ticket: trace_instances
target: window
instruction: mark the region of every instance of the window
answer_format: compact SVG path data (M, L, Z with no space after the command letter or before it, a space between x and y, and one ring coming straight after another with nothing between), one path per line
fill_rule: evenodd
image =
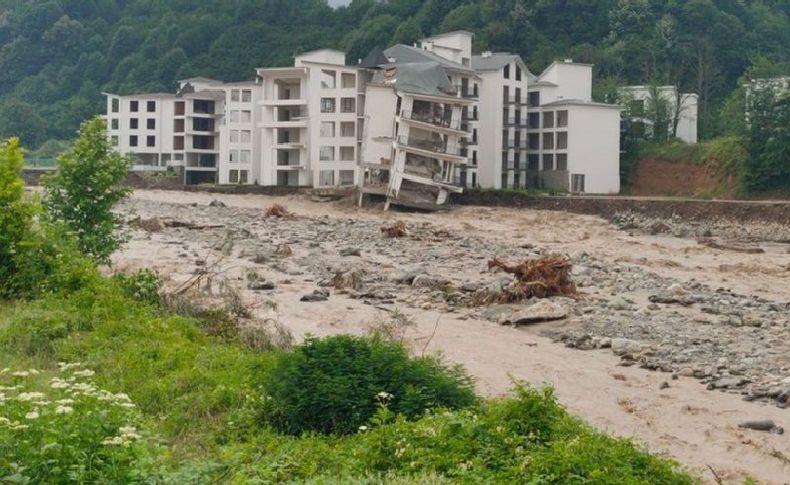
M521 88L516 88L515 91L515 102L520 103L521 103L521 98L522 100L521 93L522 93ZM521 71L516 71L519 72Z
M183 119L175 119L174 122L174 132L179 133L183 133L185 130L185 120Z
M174 149L177 150L183 150L184 148L184 137L182 136L175 136L173 142L174 140Z
M251 131L249 130L241 130L240 133L240 142L243 143L250 143L251 141Z
M543 170L548 171L554 170L554 155L552 154L544 154L543 157Z
M119 139L117 135L113 135L112 137L111 135L111 145L117 147L119 143Z
M152 118L148 118L147 121L147 128L148 130L152 130L156 129L156 119Z
M234 90L231 90L231 101L234 102L239 102L240 100L240 90L236 89L232 89Z
M553 150L554 148L554 134L552 133L543 133L543 150Z
M475 149L472 153L472 165L476 166L477 165L478 157L478 153Z
M335 161L335 147L331 146L321 146L319 155L320 161Z
M521 81L522 77L522 72L519 66L516 66L515 69L515 76L517 81Z
M528 93L528 106L532 107L536 107L540 106L540 92L536 91L533 91Z
M319 174L319 186L330 186L334 185L334 171L330 170L321 170Z
M504 68L504 78L506 79L510 79L510 65L506 65Z
M505 104L509 103L509 86L503 86L503 101Z
M356 98L341 98L341 113L356 113Z
M558 132L557 135L557 144L556 148L559 149L567 149L568 147L568 132Z
M545 129L554 127L554 112L544 112L543 115L543 128Z
M120 103L118 98L113 98L111 102L111 111L114 113L118 113L120 109Z
M137 147L138 145L138 137L135 135L131 135L129 138L129 146L132 147Z
M251 151L249 150L241 150L239 154L240 156L240 163L250 163L251 161Z
M154 101L148 101L147 104L147 112L155 112L156 110L156 102Z
M149 147L155 147L156 143L156 137L154 136L147 136L146 143L148 148Z
M175 115L177 116L181 116L185 114L185 102L183 101L177 101L175 104Z
M335 100L334 98L321 98L320 102L321 106L320 107L321 113L335 113L336 109Z
M538 154L529 154L528 157L528 170L532 170L536 171L540 169L539 168L540 158Z
M231 123L235 123L239 122L240 116L240 112L237 110L232 110L230 113L230 121Z
M343 186L354 185L354 170L339 170L339 185Z
M326 138L330 138L335 137L335 122L321 122L320 129L320 136Z
M111 118L111 129L115 130L119 129L119 121L117 118L113 118L112 120Z
M578 193L585 192L585 175L579 174L573 174L571 178L572 178L572 191Z
M134 101L130 101L130 111L133 112L138 112L139 110L139 102L135 100Z
M528 128L531 129L539 129L540 127L540 113L529 113L528 116Z
M337 72L333 70L322 70L320 79L321 81L321 87L327 89L334 89L336 86L336 76Z
M342 146L344 147L340 147L339 154L341 161L355 161L355 154L354 156L355 151L354 147Z
M130 129L138 129L139 127L139 120L136 118L130 118Z
M567 110L557 111L557 127L563 128L568 126L568 112Z
M244 110L240 112L240 122L245 123L249 123L252 121L251 116L252 116L252 112L248 110Z
M240 150L234 149L235 150L230 150L230 160L228 160L232 163L239 163L240 161Z
M340 122L340 137L355 137L355 122Z
M244 103L248 103L252 101L252 91L250 90L246 90L246 89L241 91L241 101Z
M535 133L532 133L528 134L528 148L531 150L540 150L540 138L539 134Z
M342 73L341 78L341 85L343 89L351 89L356 88L356 75L352 73ZM341 185L342 183L342 171L341 173Z
M556 155L557 170L566 171L567 169L567 154L565 153L561 153Z
M229 182L232 183L238 183L239 181L239 170L230 170L229 173Z
M240 134L239 130L231 130L230 133L230 142L233 143L238 143L240 140Z

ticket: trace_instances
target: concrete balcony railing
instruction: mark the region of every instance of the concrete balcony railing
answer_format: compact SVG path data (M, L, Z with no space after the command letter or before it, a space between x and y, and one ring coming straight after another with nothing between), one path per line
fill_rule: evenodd
M477 87L460 85L455 85L456 91L460 97L465 98L471 99L475 99L479 98L479 90Z
M463 146L448 144L440 140L429 140L403 136L397 137L397 143L402 146L436 154L444 154L456 157L462 157Z
M503 144L504 148L509 149L525 150L528 148L528 144L526 140L508 139Z
M430 124L441 128L445 128L455 130L460 130L460 121L453 121L451 117L447 117L449 113L436 113L420 111L404 111L400 114L402 118L418 122Z
M514 117L506 117L502 119L505 126L512 126L525 127L529 124L527 120Z

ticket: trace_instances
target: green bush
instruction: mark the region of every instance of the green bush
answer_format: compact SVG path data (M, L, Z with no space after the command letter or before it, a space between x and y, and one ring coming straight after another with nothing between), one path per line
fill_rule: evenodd
M135 300L151 304L158 304L160 301L160 293L162 286L162 282L160 277L157 272L144 268L129 275L120 273L113 276L127 296Z
M46 209L52 219L64 224L75 234L81 250L101 262L106 263L111 255L125 239L119 231L119 220L113 212L114 205L129 195L130 188L123 186L122 182L131 167L130 158L121 155L111 146L107 137L105 122L100 116L86 122L81 126L80 135L70 150L58 158L58 168L55 174L44 179Z
M0 373L0 483L41 483L56 484L79 483L132 483L146 481L151 475L149 449L138 429L140 418L128 396L122 393L113 393L100 389L90 381L94 371L80 368L79 364L62 364L60 372L55 373L47 384L41 382L46 375L35 369L16 371L5 369Z
M264 418L277 429L288 434L298 434L309 431L343 434L355 432L372 418L382 400L394 412L410 418L418 417L427 410L440 407L451 409L463 408L475 404L476 400L470 378L458 367L446 367L433 357L410 358L403 345L352 336L338 336L322 339L311 339L291 352L282 354L262 383L267 394L264 409Z

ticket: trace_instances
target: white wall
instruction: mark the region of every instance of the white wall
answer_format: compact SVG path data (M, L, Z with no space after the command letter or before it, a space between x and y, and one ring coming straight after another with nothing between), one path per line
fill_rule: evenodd
M384 86L368 85L366 91L365 131L361 161L367 163L381 163L381 158L391 160L393 155L393 144L394 138L397 97L392 87Z
M585 193L602 194L617 194L620 190L619 160L620 154L620 110L604 107L571 105L566 107L558 107L557 110L568 109L569 113L568 134L568 171L572 174L585 174Z
M544 95L541 96L541 102L545 104L560 99L575 99L590 102L592 99L592 66L583 64L577 64L560 62L556 62L551 66L539 77L539 81L546 81L559 85L555 88L546 90Z
M309 52L296 56L294 64L297 67L303 66L307 62L330 64L344 66L346 61L345 58L346 56L344 52L328 49L318 50Z
M421 40L421 47L424 48L444 58L459 64L465 64L464 60L470 61L472 56L472 35L464 32L458 32L447 35L442 35Z

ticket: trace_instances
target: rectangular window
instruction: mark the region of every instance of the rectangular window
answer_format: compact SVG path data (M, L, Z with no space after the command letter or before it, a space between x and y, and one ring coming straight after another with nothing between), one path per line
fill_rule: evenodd
M135 135L131 135L129 138L129 146L132 147L137 147L138 145L138 137Z
M239 152L240 158L240 163L250 163L251 161L251 151L249 150L242 150Z
M352 73L342 73L341 78L342 89L352 89L356 88L356 75Z
M240 142L243 143L250 143L251 141L251 131L249 130L241 130L240 133Z
M556 155L557 170L564 171L568 170L567 169L567 154L565 153L561 153Z
M147 141L146 139L147 145L147 147L155 147L156 143L156 137L154 136L147 136Z
M174 122L174 132L179 133L183 133L185 130L185 120L183 119L175 119Z
M251 118L252 114L250 110L244 110L240 112L240 122L245 123L249 123L253 120Z
M335 100L334 98L321 98L320 102L321 106L320 107L321 113L335 113L336 109Z
M529 154L528 157L528 170L532 170L536 171L539 170L540 158L541 157L537 154Z
M175 136L173 142L174 140L174 149L177 150L183 150L184 148L184 137L182 136Z
M130 129L138 129L139 127L139 122L138 118L130 118Z
M342 146L339 151L339 156L341 161L355 161L355 154L354 156L355 151L354 147Z
M244 103L248 103L252 101L252 91L250 90L242 90L241 95L241 101Z
M340 122L340 137L355 137L355 122Z
M147 101L147 112L155 112L156 110L156 102L154 101Z
M546 171L550 171L554 170L554 155L552 154L544 154L543 157L543 170Z
M554 112L544 112L543 115L543 128L545 129L550 128L554 128Z
M233 163L239 163L240 161L240 151L238 150L230 150L230 162Z
M336 76L337 72L333 70L321 70L321 87L327 89L334 89L336 86Z
M239 181L239 170L229 170L229 182L232 183L238 183Z
M343 186L347 186L354 185L354 170L339 170L339 185Z
M542 149L545 150L552 150L555 148L554 143L554 134L552 133L543 133L543 144Z
M239 130L231 130L230 133L230 142L233 143L238 143L240 140L240 134Z
M240 115L238 110L231 110L230 115L230 121L231 123L235 123L239 122Z
M572 174L572 191L576 193L581 193L585 192L585 175L581 174Z
M319 174L319 186L334 186L334 170L321 170Z
M535 133L532 133L528 134L528 148L531 150L540 150L540 138L539 134Z
M539 129L540 127L540 113L529 113L528 116L528 128L531 129Z
M568 112L567 110L557 111L557 127L564 128L568 126Z
M175 115L177 116L181 116L185 114L185 102L183 101L177 101L175 104Z
M515 69L516 69L515 74L516 80L519 81L522 79L522 72L519 66L516 66Z
M319 155L320 161L335 161L335 146L321 146Z
M539 107L540 105L540 92L538 91L533 91L528 93L528 106L531 107Z
M560 150L569 148L568 147L568 132L557 132L557 149L561 149Z
M504 78L506 79L510 79L510 65L506 65L504 68Z
M515 91L515 99L514 97L515 102L520 104L521 102L521 92L522 94L521 88L516 88ZM521 71L516 71L519 72Z
M134 101L130 101L130 111L133 112L138 112L139 110L139 101L133 100Z
M476 150L472 152L472 165L476 166L478 163L478 153Z
M112 137L111 135L111 145L117 147L119 143L119 139L117 135L113 135Z
M503 101L505 104L509 103L510 99L509 98L509 86L503 86Z
M335 137L335 122L321 122L320 129L320 136L324 138L331 138Z
M120 103L118 98L113 98L111 101L111 111L114 113L118 113L120 109Z
M148 130L152 130L156 129L156 119L150 118L148 118L147 121L147 128Z
M341 98L341 113L356 113L356 98Z
M111 129L115 130L119 129L119 121L117 118L113 118L112 120L111 118Z
M240 100L240 90L236 89L232 89L231 92L231 101L234 102L239 102Z

